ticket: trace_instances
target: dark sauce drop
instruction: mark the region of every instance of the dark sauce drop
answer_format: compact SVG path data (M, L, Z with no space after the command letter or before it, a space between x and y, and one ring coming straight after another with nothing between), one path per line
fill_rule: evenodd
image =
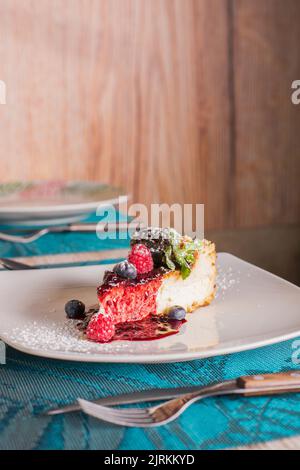
M112 341L120 340L137 341L154 340L163 338L178 333L181 327L187 320L168 320L166 317L154 315L150 315L143 319L135 322L126 322L115 325L115 334L111 340Z

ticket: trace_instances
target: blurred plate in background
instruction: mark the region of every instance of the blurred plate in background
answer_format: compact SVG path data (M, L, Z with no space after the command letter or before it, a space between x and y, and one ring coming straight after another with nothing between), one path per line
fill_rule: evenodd
M31 182L17 182L0 184L0 224L25 224L34 225L39 224L64 223L77 220L96 210L100 206L117 205L128 200L122 189L96 182L73 182L51 181L33 181Z

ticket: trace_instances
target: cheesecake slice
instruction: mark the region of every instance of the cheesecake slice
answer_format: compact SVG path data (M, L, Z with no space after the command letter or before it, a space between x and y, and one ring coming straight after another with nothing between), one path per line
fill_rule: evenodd
M206 240L193 240L188 237L182 237L174 231L170 231L165 234L161 230L155 239L153 229L147 229L146 236L139 232L131 241L132 249L128 259L133 263L127 263L127 267L136 269L136 276L132 275L132 271L127 273L132 277L126 277L126 271L116 269L106 272L103 281L97 290L99 305L99 311L90 318L86 330L86 337L92 340L103 342L109 341L113 337L116 325L131 322L137 322L149 316L161 316L168 315L168 311L175 306L180 306L187 312L193 312L196 308L207 305L213 300L215 291L216 267L216 253L214 244Z

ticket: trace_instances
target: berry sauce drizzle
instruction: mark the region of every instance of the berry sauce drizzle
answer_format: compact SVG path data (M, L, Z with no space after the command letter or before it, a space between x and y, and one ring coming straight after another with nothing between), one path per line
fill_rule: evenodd
M178 333L181 327L186 321L185 319L181 320L173 320L169 319L165 316L153 315L151 314L144 318L144 319L132 322L126 322L115 324L115 333L110 341L126 340L129 341L141 341L161 339L168 336L173 335ZM89 319L92 315L98 311L97 306L93 306L88 310L88 314L85 321L81 321L77 323L77 328L84 332L86 329Z
M126 322L115 325L115 333L111 341L120 340L137 341L154 340L163 338L178 333L181 327L187 320L170 320L162 316L150 315L143 319L133 322Z

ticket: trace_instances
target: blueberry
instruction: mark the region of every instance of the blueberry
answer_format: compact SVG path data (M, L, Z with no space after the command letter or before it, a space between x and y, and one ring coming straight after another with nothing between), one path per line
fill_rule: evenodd
M133 279L137 278L137 271L135 266L127 261L128 260L124 260L114 266L113 271L118 275L124 278Z
M168 319L171 320L182 320L184 319L186 315L186 311L183 307L179 306L174 306L170 308L168 312Z
M67 315L68 318L73 319L81 319L84 317L85 311L85 306L81 301L73 299L73 300L68 301L65 305L65 311Z

